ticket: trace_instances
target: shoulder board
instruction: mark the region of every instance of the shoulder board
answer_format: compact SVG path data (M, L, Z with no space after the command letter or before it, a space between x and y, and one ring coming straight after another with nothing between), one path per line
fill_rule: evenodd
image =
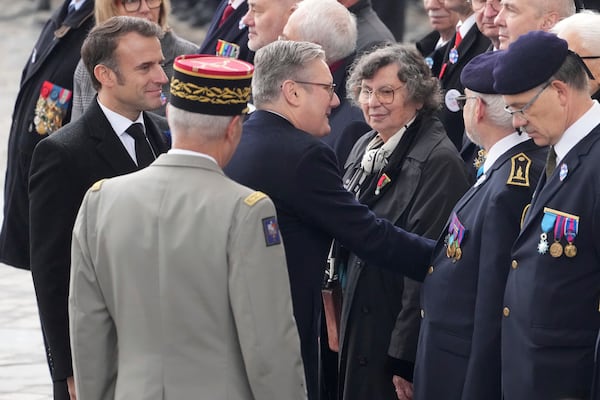
M510 174L506 183L509 185L512 185L528 187L530 186L529 174L532 163L531 159L524 153L520 153L515 155L511 159L511 169Z
M100 190L103 184L106 179L101 179L93 184L90 189L91 192L95 192Z
M268 197L264 193L259 191L255 191L244 199L244 203L251 207L255 205L256 203L262 199Z

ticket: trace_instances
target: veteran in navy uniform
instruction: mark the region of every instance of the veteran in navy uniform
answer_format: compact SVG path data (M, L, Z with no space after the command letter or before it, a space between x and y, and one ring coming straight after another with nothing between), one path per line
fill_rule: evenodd
M29 186L31 238L31 270L46 348L47 357L55 389L55 400L68 399L68 394L57 395L56 389L72 382L72 372L67 303L69 278L71 233L79 207L87 189L99 179L128 173L147 166L155 156L166 151L168 147L165 136L154 119L158 117L142 111L153 110L161 104L160 93L162 85L167 79L161 65L163 58L159 40L163 32L158 25L144 19L132 17L115 17L91 30L82 47L82 58L100 85L97 97L82 116L41 141L36 147L32 159ZM130 129L134 122L143 125L145 129L138 142L146 146L138 149ZM118 74L106 65L117 65ZM124 84L116 84L119 74ZM143 85L145 91L137 90ZM68 388L73 395L72 385Z
M275 399L306 400L306 391L297 329L294 319L283 245L273 204L264 193L253 191L228 179L221 169L234 152L239 140L250 94L251 64L235 59L203 55L178 57L175 61L168 116L173 135L173 148L144 170L95 184L84 199L74 230L69 312L77 397L83 399L219 399L242 400ZM189 96L189 88L203 88L213 96Z
M492 73L498 52L488 52L473 58L461 72L461 81L465 88L465 94L456 99L463 110L467 134L472 141L487 151L485 161L479 168L477 183L459 200L454 208L443 235L437 243L429 272L422 289L422 318L415 372L414 384L416 400L502 400L501 379L500 339L504 288L510 265L510 248L519 233L523 209L529 202L545 163L546 149L535 145L526 135L519 134L512 128L512 118L503 110L504 104L501 96L494 91Z
M433 241L406 232L383 220L379 220L366 206L361 204L343 186L336 157L332 149L318 138L329 132L328 113L340 103L333 90L332 77L325 60L325 54L319 45L306 42L276 41L258 50L255 59L255 71L252 84L254 103L257 109L244 124L242 139L237 150L225 171L234 180L269 195L275 204L286 251L294 311L299 331L310 399L317 399L318 339L321 304L321 286L328 251L333 237L360 257L375 265L394 268L412 278L422 280L425 274Z
M526 132L539 146L550 145L546 173L542 175L518 236L513 246L504 300L502 330L502 387L505 400L540 400L590 397L596 340L600 324L600 175L598 171L600 160L600 105L589 97L588 80L581 58L567 49L567 42L549 33L534 31L521 36L501 54L494 68L494 89L503 95L507 110L512 114L514 126Z
M46 23L33 49L30 57L22 73L20 88L14 108L8 144L8 158L4 191L4 217L0 239L0 262L16 267L26 269L30 269L29 248L29 238L28 181L30 164L34 149L38 142L70 121L71 98L60 96L61 90L73 91L73 74L80 57L81 44L94 24L93 12L94 8L94 0L65 0ZM51 107L39 107L44 104L51 105L53 101L45 101L49 96L60 100L56 102L65 113L55 113ZM73 6L68 12L71 2ZM44 90L44 84L48 89Z

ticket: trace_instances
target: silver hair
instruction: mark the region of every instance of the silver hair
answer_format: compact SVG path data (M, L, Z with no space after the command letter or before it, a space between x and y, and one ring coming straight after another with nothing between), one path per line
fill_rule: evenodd
M398 79L406 85L409 101L423 104L422 112L432 112L438 110L441 98L439 82L432 76L429 68L422 57L413 46L398 44L394 44L377 49L363 55L355 61L351 69L346 85L348 98L358 105L358 99L363 79L372 79L378 70L392 64L398 66Z
M590 55L598 55L597 52L600 51L600 14L587 10L586 10L559 21L551 30L551 32L559 35L564 32L575 32L578 36L580 40L580 46L590 53L581 55L585 56Z
M326 54L326 60L328 64L342 59L353 53L356 49L357 31L356 17L345 7L336 0L304 0L299 2L296 10L292 13L287 22L288 26L293 26L295 33L300 36L293 39L316 43L322 46Z
M325 53L321 46L313 43L279 40L265 46L256 52L254 60L255 69L252 80L252 91L254 104L258 109L265 104L271 103L278 99L281 93L281 87L284 81L289 79L294 80L303 80L306 66L314 61L320 60L325 61Z
M504 110L505 104L502 95L490 94L485 94L473 91L474 95L481 98L486 105L486 116L496 127L514 131L512 123L512 116Z
M213 140L224 136L227 126L233 118L232 116L220 116L196 113L178 108L169 103L167 106L167 119L173 135L176 136L185 132L188 133L192 132L200 138L207 140Z

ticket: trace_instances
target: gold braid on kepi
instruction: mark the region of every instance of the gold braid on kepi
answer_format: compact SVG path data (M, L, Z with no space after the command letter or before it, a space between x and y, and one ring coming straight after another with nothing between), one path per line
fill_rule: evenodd
M254 69L253 65L244 61L226 57L207 55L183 55L176 58L174 64L174 71L170 85L170 103L175 107L192 112L213 115L240 115L248 112L248 104L251 94L251 80Z

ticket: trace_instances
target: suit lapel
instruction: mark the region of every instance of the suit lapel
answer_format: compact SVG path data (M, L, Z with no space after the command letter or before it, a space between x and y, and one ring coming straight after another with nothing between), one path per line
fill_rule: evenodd
M105 161L118 175L131 172L137 170L137 166L125 148L97 103L96 99L94 99L82 117L85 122L86 128L90 136L96 143L96 147L99 157Z

